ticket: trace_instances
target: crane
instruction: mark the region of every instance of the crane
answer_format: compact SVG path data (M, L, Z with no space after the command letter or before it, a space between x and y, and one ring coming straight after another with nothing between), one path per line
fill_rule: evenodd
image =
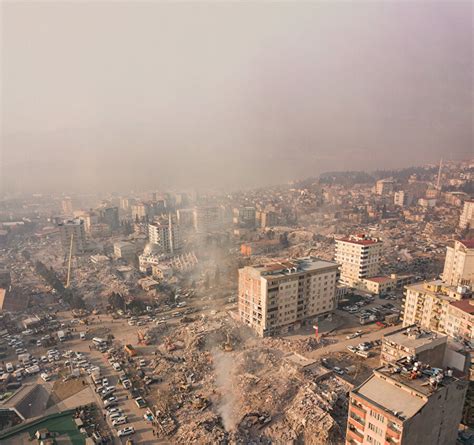
M70 245L68 262L67 277L65 288L69 288L70 286L71 275L72 257L73 249L74 231L71 235Z

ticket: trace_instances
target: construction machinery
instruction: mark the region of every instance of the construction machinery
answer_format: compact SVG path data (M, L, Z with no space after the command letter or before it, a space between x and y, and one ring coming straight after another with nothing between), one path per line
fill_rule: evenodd
M227 352L229 352L233 351L233 349L232 342L231 342L229 333L227 333L226 342L225 341L222 345L223 350Z

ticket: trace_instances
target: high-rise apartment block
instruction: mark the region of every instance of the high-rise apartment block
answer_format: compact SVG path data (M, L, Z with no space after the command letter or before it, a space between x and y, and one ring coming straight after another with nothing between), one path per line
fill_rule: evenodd
M104 206L98 209L100 217L100 222L109 226L110 230L114 230L118 229L120 224L119 217L119 211L118 207L114 206Z
M394 193L394 204L401 207L410 206L413 202L413 194L409 192L402 190Z
M449 285L474 285L474 239L467 240L454 241L453 245L447 247L445 262L443 273L443 281Z
M444 371L406 358L396 363L376 369L366 381L351 391L350 396L348 423L346 435L346 445L454 445L457 439L458 429L462 416L464 400L468 382L454 378L451 371Z
M174 223L170 214L168 221L161 221L154 223L148 224L149 238L151 243L159 246L160 250L165 253L173 253L181 248L181 242L179 225Z
M391 179L383 179L376 182L375 191L377 195L388 195L392 193L393 193L394 187L394 181Z
M417 283L406 287L403 305L403 325L406 326L416 324L422 328L439 332L444 333L452 337L470 340L474 339L474 302L471 291L468 287L462 286L450 286L440 280L434 280L427 282Z
M58 225L60 234L61 243L64 251L69 253L70 249L71 243L72 241L72 250L73 254L82 253L85 251L86 245L86 237L85 232L84 221L79 219L72 220L67 220L63 222Z
M193 212L193 220L194 228L198 233L202 233L211 232L219 229L221 220L221 209L217 206L208 206L204 207L196 207Z
M463 210L460 216L459 225L460 229L474 228L474 200L468 200L464 202Z
M255 207L241 207L233 209L233 224L236 226L246 228L254 228L256 224L256 211Z
M324 314L331 312L335 307L336 283L338 279L338 264L311 257L282 262L278 262L257 266L248 266L239 270L239 296L238 307L240 320L252 328L261 336L268 336L278 333L288 332L308 322L315 323L315 319Z
M65 197L61 202L62 212L64 216L68 217L72 217L73 215L73 206L71 197Z
M340 269L341 275L340 279L341 283L348 286L355 287L362 283L364 279L377 276L381 257L382 243L379 239L369 237L363 234L358 235L352 235L348 237L335 240L336 244L335 253L335 261L341 265Z

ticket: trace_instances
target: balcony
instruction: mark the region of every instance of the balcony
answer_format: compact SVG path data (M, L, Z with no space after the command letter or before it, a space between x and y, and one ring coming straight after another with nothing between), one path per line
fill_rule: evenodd
M353 429L347 428L347 437L349 440L351 439L355 441L357 443L363 443L364 435Z
M357 416L355 416L352 412L348 419L350 424L352 424L354 427L363 431L365 428L365 422L361 418Z
M365 421L366 415L366 411L364 410L360 407L353 404L351 404L350 408L350 412L355 414L358 417Z
M401 436L401 432L399 428L399 427L392 423L389 423L386 430L387 440L393 443L399 440Z

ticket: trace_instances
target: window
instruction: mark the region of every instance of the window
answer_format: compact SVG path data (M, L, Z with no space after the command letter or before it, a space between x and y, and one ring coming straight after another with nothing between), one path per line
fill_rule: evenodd
M385 417L379 413L376 412L372 410L370 410L370 416L376 419L380 422L384 423L385 421Z
M372 431L376 433L378 436L382 436L383 432L383 430L375 425L369 422L368 424L368 428Z

